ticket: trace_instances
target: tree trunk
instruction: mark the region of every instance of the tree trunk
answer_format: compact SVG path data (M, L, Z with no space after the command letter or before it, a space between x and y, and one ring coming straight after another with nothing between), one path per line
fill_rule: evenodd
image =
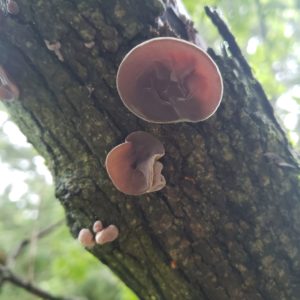
M227 29L213 10L206 10L229 45L230 55L224 50L224 56L218 56L212 50L208 51L221 70L224 82L224 95L222 103L216 114L205 122L161 125L144 122L125 109L118 96L115 85L116 70L123 56L138 43L157 36L177 36L199 44L199 39L190 22L180 12L174 0L107 0L49 1L17 0L20 10L17 15L1 15L0 38L0 63L21 90L19 99L5 103L15 121L28 139L45 159L55 179L56 195L64 207L71 232L75 238L82 227L91 227L96 218L104 221L104 225L115 224L120 228L120 239L110 244L94 247L91 252L114 271L141 299L192 300L261 299L300 300L300 196L298 168L283 131L275 119L272 108L258 82L254 79L248 66ZM128 133L142 129L159 138L165 146L166 156L162 159L167 186L162 191L138 197L125 196L114 188L106 173L104 163L109 149L122 142ZM61 44L59 51L50 51L51 44ZM3 9L6 0L0 0Z

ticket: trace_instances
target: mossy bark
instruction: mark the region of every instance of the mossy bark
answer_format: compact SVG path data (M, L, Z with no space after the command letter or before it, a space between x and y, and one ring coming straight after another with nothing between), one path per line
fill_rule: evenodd
M21 98L6 104L12 116L28 139L45 159L55 178L56 194L65 209L67 220L74 238L82 227L90 227L96 219L103 220L104 224L116 224L120 229L120 239L103 247L98 246L90 251L114 271L143 299L172 299L204 300L249 299L298 300L300 293L300 186L297 166L284 133L278 124L265 94L249 70L245 69L235 54L219 56L210 51L224 78L224 97L218 112L207 121L198 124L184 123L172 125L150 124L138 119L123 106L116 92L115 81L117 67L125 53L138 43L155 36L170 35L197 41L191 23L179 14L174 1L146 0L109 0L47 1L17 0L21 12L16 16L2 16L0 31L0 62L20 88ZM106 155L111 148L122 142L129 132L143 129L157 137L165 144L166 156L162 159L167 185L162 191L139 197L125 196L114 188L105 171L104 163ZM48 49L45 41L61 44L61 57Z

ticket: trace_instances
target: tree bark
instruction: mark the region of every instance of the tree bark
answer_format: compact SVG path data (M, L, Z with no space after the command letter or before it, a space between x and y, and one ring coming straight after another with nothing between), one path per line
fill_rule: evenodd
M263 90L252 74L228 30L212 10L206 10L228 43L231 54L224 50L223 56L216 55L210 48L209 52L221 70L224 82L224 95L222 103L216 114L205 122L164 125L146 123L127 111L117 95L115 84L116 70L123 56L138 43L155 36L174 36L184 38L204 47L188 19L182 15L175 1L167 0L109 0L48 1L18 0L20 11L18 15L2 15L0 30L0 63L20 89L20 99L5 103L15 121L28 139L45 159L55 179L56 195L64 207L68 224L75 238L82 227L91 227L96 218L104 221L104 225L115 224L120 228L120 238L111 244L94 247L90 252L111 268L141 299L192 300L263 299L298 300L300 293L300 188L298 167L285 135L274 116L272 108ZM106 173L104 165L106 155L111 148L122 142L127 135L135 130L145 130L158 138L165 144L166 156L162 159L167 185L162 191L138 197L125 196L114 188ZM49 44L59 43L59 54L49 50Z

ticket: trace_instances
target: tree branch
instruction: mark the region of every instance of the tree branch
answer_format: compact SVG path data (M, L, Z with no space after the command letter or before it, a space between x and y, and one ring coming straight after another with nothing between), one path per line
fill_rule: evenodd
M46 236L54 231L55 229L63 224L64 224L65 220L63 220L63 219L59 221L53 224L52 224L38 232L36 235L36 239L40 239ZM19 244L12 253L12 254L9 259L10 262L13 262L22 252L28 244L30 244L32 238L27 238L22 241Z
M260 33L261 37L265 42L267 38L267 29L265 17L266 17L263 9L262 4L260 0L255 0L255 4L258 17L259 26L260 28Z
M205 7L205 11L207 15L211 20L216 27L223 38L228 44L230 50L233 56L235 56L243 70L250 78L253 78L253 75L251 69L248 64L241 51L235 39L235 38L228 28L228 27L219 15L216 9L206 6Z
M26 282L21 278L16 275L10 270L4 266L0 266L0 274L1 282L9 282L25 290L30 293L39 297L43 299L52 300L71 300L70 298L66 298L54 296L28 282Z

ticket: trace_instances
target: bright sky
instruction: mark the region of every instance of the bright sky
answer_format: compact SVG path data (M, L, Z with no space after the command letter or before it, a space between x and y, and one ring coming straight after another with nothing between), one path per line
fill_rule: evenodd
M300 108L298 104L297 103L296 98L299 98L300 92L300 85L295 85L289 90L285 93L281 95L278 99L276 103L279 108L287 112L287 113L283 120L285 127L291 132L290 135L292 142L297 143L299 140L299 132L295 132L300 112Z
M283 121L285 127L290 131L289 136L292 142L296 144L299 140L299 133L295 132L299 117L300 113L300 108L295 98L299 98L300 92L300 85L295 85L286 92L279 97L276 102L277 107L278 107L286 112L286 114L282 121ZM246 50L249 55L255 54L261 42L260 38L256 36L252 36L248 41L247 45ZM297 72L298 66L297 62L295 60L291 60L287 62L289 72ZM294 27L287 24L284 33L286 37L291 37L294 32ZM280 81L282 76L286 76L286 74L282 74L278 73L275 76L278 81Z
M28 186L26 183L26 179L28 179L30 175L29 173L21 170L12 169L9 164L3 161L0 156L0 172L1 176L0 185L0 196L7 187L11 185L11 191L9 195L10 200L16 202L20 200L24 194L28 192ZM0 111L0 127L7 136L8 140L19 148L21 153L23 148L33 147L28 143L26 138L12 121L10 121L7 113L3 111ZM54 183L51 174L45 165L44 160L42 157L38 155L34 157L33 162L39 175L44 176L46 183L50 184ZM38 202L37 195L32 194L32 202ZM25 164L28 162L24 159L25 160L21 162Z

